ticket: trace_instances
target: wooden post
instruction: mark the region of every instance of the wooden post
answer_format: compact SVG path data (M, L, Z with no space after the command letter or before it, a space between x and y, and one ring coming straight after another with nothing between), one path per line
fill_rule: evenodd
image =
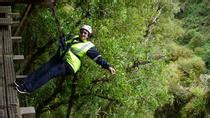
M35 111L34 107L21 107L20 110L20 112L22 116L22 118L36 118Z

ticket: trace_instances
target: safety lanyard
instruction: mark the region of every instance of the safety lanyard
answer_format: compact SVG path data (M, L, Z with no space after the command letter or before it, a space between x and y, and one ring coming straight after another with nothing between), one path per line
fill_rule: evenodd
M58 31L58 35L59 37L63 37L64 35L63 30L62 32L60 22L56 14L56 8L57 7L53 6L53 4L51 4L49 5L52 12L52 16L55 18L56 26Z

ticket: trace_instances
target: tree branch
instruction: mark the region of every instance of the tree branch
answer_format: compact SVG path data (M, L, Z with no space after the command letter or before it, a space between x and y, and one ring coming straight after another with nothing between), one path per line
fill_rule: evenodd
M146 65L152 63L154 62L152 61L164 59L167 57L165 56L158 56L160 57L156 57L150 60L138 60L134 61L132 65L126 68L127 72L131 72L132 69L138 67L142 65ZM166 60L167 62L167 59Z
M94 96L104 99L111 101L116 101L114 102L120 103L119 100L106 96L101 95L97 94L92 94L92 96Z
M37 117L41 117L40 116L43 111L43 108L46 106L52 101L56 98L57 94L61 92L63 89L62 90L63 86L62 88L64 81L65 80L60 79L60 80L57 86L54 90L53 94L51 95L41 103L39 104L38 105L36 109L36 113Z
M66 105L67 103L67 101L61 101L56 103L55 103L49 106L45 109L44 109L40 112L43 113L50 110L50 111L54 110L58 108L62 105Z
M113 80L105 77L101 77L103 78L99 78L92 81L91 83L95 85L96 84L100 83L109 82Z
M101 110L97 113L101 116L99 117L103 117L102 118L106 116L108 111L113 103L113 101L109 101L109 103L107 105L100 109Z
M148 41L151 36L152 32L153 29L155 24L157 24L159 18L161 14L163 7L158 6L157 13L157 15L153 17L151 21L149 23L147 27L146 34L144 35L145 41L146 43Z

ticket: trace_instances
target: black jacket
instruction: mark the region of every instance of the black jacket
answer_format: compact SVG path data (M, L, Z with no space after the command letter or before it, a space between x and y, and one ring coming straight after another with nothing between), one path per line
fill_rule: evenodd
M107 61L103 59L99 52L97 50L95 46L91 48L87 51L86 55L96 62L97 64L102 66L102 68L108 69L110 65L109 65Z

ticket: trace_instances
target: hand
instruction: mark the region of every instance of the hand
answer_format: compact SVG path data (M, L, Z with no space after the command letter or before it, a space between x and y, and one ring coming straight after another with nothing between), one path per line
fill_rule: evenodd
M112 75L116 74L116 72L114 68L110 66L108 69Z

